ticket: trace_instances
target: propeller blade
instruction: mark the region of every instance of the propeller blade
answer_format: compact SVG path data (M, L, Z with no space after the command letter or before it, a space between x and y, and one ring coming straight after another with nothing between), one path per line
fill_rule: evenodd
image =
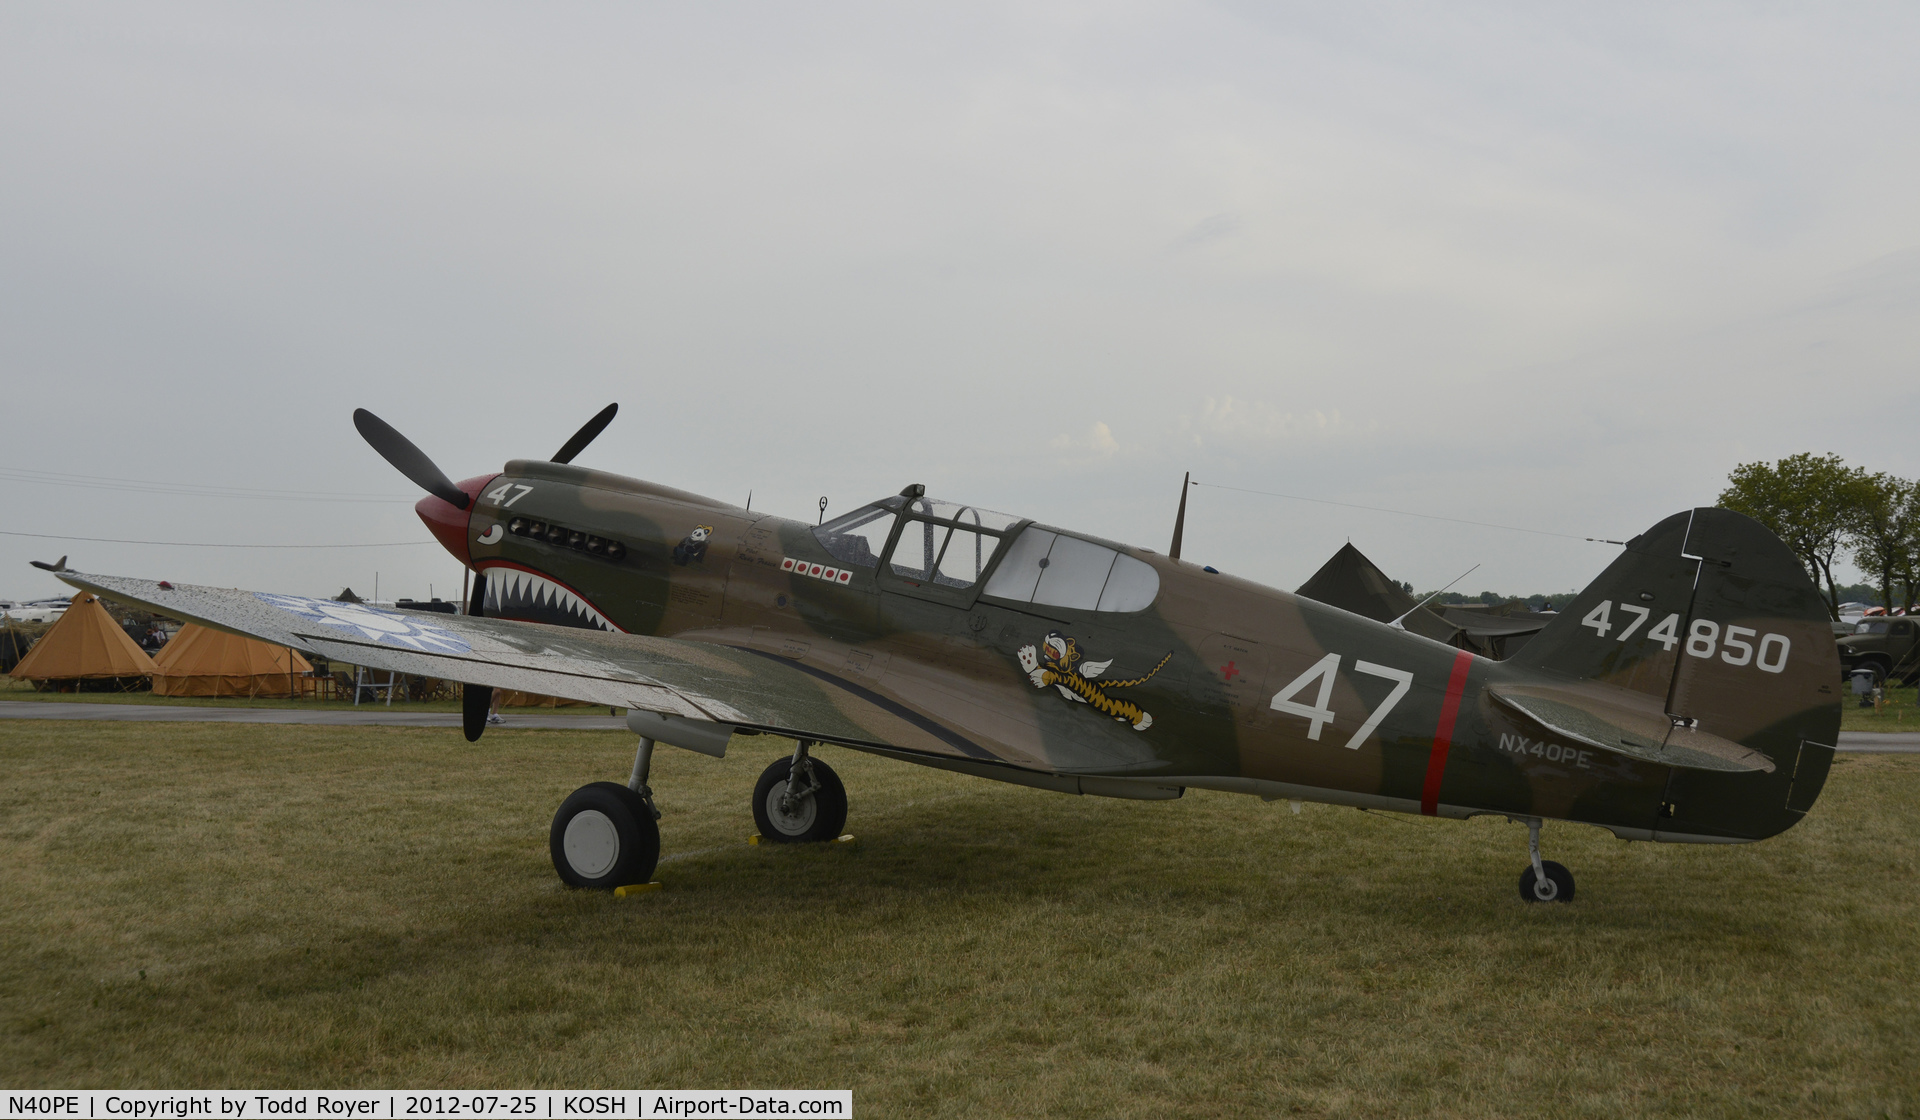
M409 440L392 427L366 409L356 409L353 415L354 424L361 435L389 463L421 488L461 509L467 509L473 500L457 488L439 468Z
M598 413L573 435L552 458L552 462L564 464L568 463L605 429L617 413L618 405L614 402Z

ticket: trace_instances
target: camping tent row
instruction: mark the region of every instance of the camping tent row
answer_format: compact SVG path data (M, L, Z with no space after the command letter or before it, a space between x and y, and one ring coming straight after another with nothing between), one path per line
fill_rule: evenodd
M131 690L150 677L152 693L165 696L282 698L313 695L316 689L312 665L295 650L187 623L157 656L150 657L124 632L92 594L75 594L65 615L28 649L8 675L35 682L37 687L69 691L85 687ZM505 707L572 706L581 702L519 692L505 692L498 699Z
M110 616L94 596L82 592L73 597L68 610L24 655L8 676L33 681L38 687L79 688L82 681L129 690L148 677L156 695L282 697L313 692L312 665L293 650L188 623L156 657L149 657Z

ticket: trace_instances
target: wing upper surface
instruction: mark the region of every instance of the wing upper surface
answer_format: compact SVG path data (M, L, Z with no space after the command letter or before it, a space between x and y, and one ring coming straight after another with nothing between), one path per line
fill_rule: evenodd
M694 641L559 627L505 620L401 611L302 597L69 572L57 575L73 586L179 618L354 665L733 724L836 741L912 748L925 744L895 741L903 736L878 734L841 693L780 658L756 651Z

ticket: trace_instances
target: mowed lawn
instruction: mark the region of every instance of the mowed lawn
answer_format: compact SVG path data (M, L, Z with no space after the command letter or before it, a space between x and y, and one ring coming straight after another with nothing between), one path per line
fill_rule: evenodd
M1505 821L1440 822L1199 792L1167 804L1044 794L824 748L849 787L857 849L750 847L749 788L781 741L740 739L725 762L662 748L653 774L664 812L663 891L624 900L562 888L547 861L549 815L572 787L626 777L631 741L618 733L492 731L476 746L444 730L18 721L0 725L0 1080L7 1087L852 1087L859 1115L1913 1116L1920 1108L1919 756L1843 756L1812 816L1782 838L1741 848L1628 845L1589 827L1548 826L1547 852L1576 871L1575 903L1528 907L1516 897L1526 831Z

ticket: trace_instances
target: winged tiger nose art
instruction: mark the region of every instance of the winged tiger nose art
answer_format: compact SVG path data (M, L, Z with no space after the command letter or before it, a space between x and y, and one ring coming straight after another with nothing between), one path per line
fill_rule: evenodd
M836 568L789 557L784 557L780 570L819 579L830 583L849 584L853 573L846 569Z
M1137 731L1144 731L1153 724L1152 716L1129 701L1108 696L1105 688L1127 688L1142 685L1156 675L1173 657L1171 650L1145 675L1136 678L1093 683L1112 665L1112 659L1097 662L1085 661L1074 640L1052 631L1039 646L1028 645L1017 651L1018 660L1036 688L1054 687L1068 700L1085 704L1119 721L1128 723Z

